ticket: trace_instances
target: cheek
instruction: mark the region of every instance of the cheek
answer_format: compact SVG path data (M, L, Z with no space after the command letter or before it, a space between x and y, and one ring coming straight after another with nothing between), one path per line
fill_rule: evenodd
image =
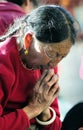
M49 59L43 54L45 53L31 53L27 56L29 56L28 60L29 58L28 62L31 63L40 65L44 65L48 63L49 61Z
M42 65L47 65L49 62L50 61L49 58L44 55L41 55L38 59L38 63L40 63Z

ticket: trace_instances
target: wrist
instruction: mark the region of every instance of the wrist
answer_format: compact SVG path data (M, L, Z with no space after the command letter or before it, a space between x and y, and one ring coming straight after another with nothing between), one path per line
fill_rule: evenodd
M41 114L37 116L39 120L44 121L46 121L50 119L51 117L50 109L49 108L45 110L41 113Z
M40 120L36 117L37 124L38 123L41 125L49 125L53 123L56 118L56 113L53 108L49 107L50 111L51 111L53 116L52 116L50 120L46 121L42 121Z
M22 109L24 112L25 112L29 119L29 120L37 116L38 115L39 115L38 111L34 109L30 108L32 107L26 106Z

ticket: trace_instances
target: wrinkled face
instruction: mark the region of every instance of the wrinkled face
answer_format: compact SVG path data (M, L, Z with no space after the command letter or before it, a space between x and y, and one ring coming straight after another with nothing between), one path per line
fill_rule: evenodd
M28 68L39 69L48 68L46 69L51 68L52 68L56 66L69 52L71 47L72 47L72 45L69 39L67 39L59 43L53 44L55 43L47 44L43 43L39 41L35 38L34 39L30 47L28 55L26 57L26 62L28 66Z

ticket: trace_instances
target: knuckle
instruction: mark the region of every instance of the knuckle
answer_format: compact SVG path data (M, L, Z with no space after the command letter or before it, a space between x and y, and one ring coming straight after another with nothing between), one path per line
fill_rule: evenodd
M46 85L48 86L46 87L50 87L50 83L48 81Z
M54 74L54 70L52 69L50 69L48 74L51 76Z
M57 81L55 80L57 80L57 76L55 75L53 76L53 80Z
M58 81L55 85L56 89L60 88L59 87L59 85Z
M48 81L48 79L46 77L44 80L44 83L47 83Z
M54 89L51 89L51 93L54 93Z
M59 76L60 75L56 74L58 80L59 80Z
M42 91L39 91L38 94L41 95L42 95Z
M59 80L59 77L55 74L53 77L54 80L57 81Z

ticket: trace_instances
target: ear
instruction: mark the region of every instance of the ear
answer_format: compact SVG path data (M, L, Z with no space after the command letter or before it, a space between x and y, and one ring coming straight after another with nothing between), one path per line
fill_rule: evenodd
M24 37L24 49L27 49L28 50L32 42L33 37L32 39L33 34L30 32L26 33L26 35Z

